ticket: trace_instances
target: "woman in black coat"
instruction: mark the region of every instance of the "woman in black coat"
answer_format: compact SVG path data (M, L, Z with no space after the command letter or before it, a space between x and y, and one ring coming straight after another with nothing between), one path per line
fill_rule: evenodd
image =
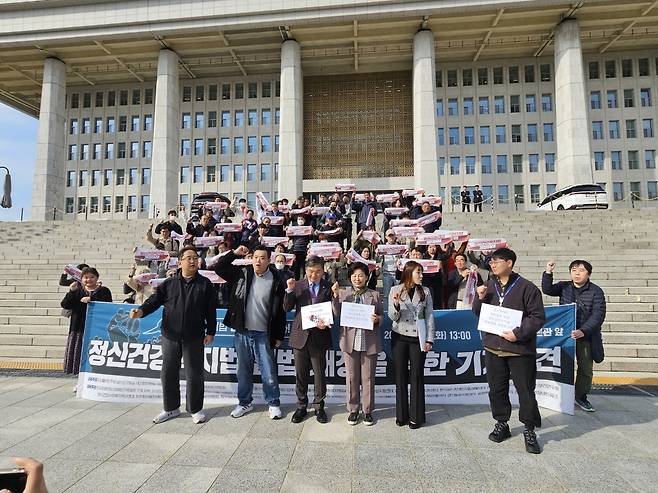
M112 294L108 288L100 285L98 272L95 268L87 267L82 270L81 277L81 283L73 283L61 303L61 307L71 311L69 332L64 359L64 369L65 373L77 375L79 371L87 307L89 302L94 301L112 302Z

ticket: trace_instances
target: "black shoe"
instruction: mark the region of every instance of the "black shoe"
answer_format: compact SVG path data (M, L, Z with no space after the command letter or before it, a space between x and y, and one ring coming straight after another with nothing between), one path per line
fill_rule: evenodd
M302 422L305 418L307 414L307 410L304 408L298 408L294 413L291 420L294 423L298 423Z
M595 412L595 410L591 404L588 400L586 396L581 397L583 398L577 398L575 399L575 403L583 410L587 412Z
M316 418L319 423L324 424L328 422L328 418L326 413L324 409L317 409L315 412Z
M374 424L374 420L373 419L372 414L368 413L366 414L365 415L363 421L366 426L370 426Z
M419 423L409 422L409 425L408 425L410 429L417 429L421 427L421 424Z
M395 422L398 427L406 426L407 424L407 422L400 420L396 419L396 421Z
M489 435L489 439L494 442L499 443L511 437L511 433L507 422L497 421L495 425L494 429Z
M533 454L540 454L541 450L538 442L537 437L534 431L527 428L526 427L524 431L524 435L525 447L527 452Z
M348 419L348 424L352 425L356 425L358 423L359 413L357 412L353 412L349 414Z

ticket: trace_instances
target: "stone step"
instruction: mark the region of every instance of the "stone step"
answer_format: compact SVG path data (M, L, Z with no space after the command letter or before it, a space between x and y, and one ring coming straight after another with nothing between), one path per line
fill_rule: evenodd
M0 325L42 325L45 319L44 317L36 316L0 316ZM64 317L58 316L48 317L48 322L53 324L54 326L56 321L58 325L64 325L68 326L69 322L69 319Z
M61 360L64 356L65 346L34 346L4 345L0 345L0 359L19 358L38 358L57 359Z
M41 335L68 335L69 329L69 324L67 323L63 325L54 324L30 325L0 325L0 334L18 334ZM48 320L44 320L46 323Z
M658 312L642 312L638 313L634 312L608 312L606 315L606 322L652 322L655 324L658 320Z
M606 358L601 364L595 364L595 369L605 371L619 371L642 372L649 372L658 373L658 358L654 357L640 358L633 358L618 356L611 356Z
M633 332L630 330L627 332L606 332L603 334L604 344L606 347L611 344L615 345L618 344L641 345L658 345L658 330L653 332ZM628 327L631 329L634 327Z
M605 349L606 357L621 357L644 358L658 358L658 345L612 344L606 344Z
M64 335L46 335L40 334L36 335L28 334L4 334L0 333L0 346L9 345L41 346L65 346L67 340L68 334Z

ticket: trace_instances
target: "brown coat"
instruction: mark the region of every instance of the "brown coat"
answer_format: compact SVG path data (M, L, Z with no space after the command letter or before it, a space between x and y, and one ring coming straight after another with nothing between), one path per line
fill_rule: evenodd
M367 355L377 355L381 350L381 340L378 328L380 324L375 324L373 330L365 330L366 352ZM341 326L340 331L339 346L341 351L349 353L353 351L355 337L357 329L350 327ZM338 297L333 299L333 311L338 320L340 320L341 306L341 302L354 302L355 299L353 287L352 288L340 289ZM379 292L369 289L363 294L363 304L375 306L375 314L382 318L383 314L383 303Z
M288 345L294 349L303 349L306 345L308 341L318 349L323 350L327 350L332 348L331 326L323 330L317 328L313 328L306 330L302 330L301 311L301 307L312 304L308 278L304 278L296 282L295 286L291 292L286 292L283 301L283 305L286 312L294 309L296 313L291 330ZM320 280L318 293L316 303L329 302L332 300L330 285L324 278Z

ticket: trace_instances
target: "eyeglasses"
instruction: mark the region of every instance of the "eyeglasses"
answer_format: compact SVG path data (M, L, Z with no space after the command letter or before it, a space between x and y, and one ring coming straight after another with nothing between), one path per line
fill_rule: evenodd
M502 263L507 261L503 259L490 259L489 262L489 264L497 264Z
M199 260L199 257L195 257L197 256L193 257L185 257L181 258L181 261L186 261L184 260L193 261L195 262Z

